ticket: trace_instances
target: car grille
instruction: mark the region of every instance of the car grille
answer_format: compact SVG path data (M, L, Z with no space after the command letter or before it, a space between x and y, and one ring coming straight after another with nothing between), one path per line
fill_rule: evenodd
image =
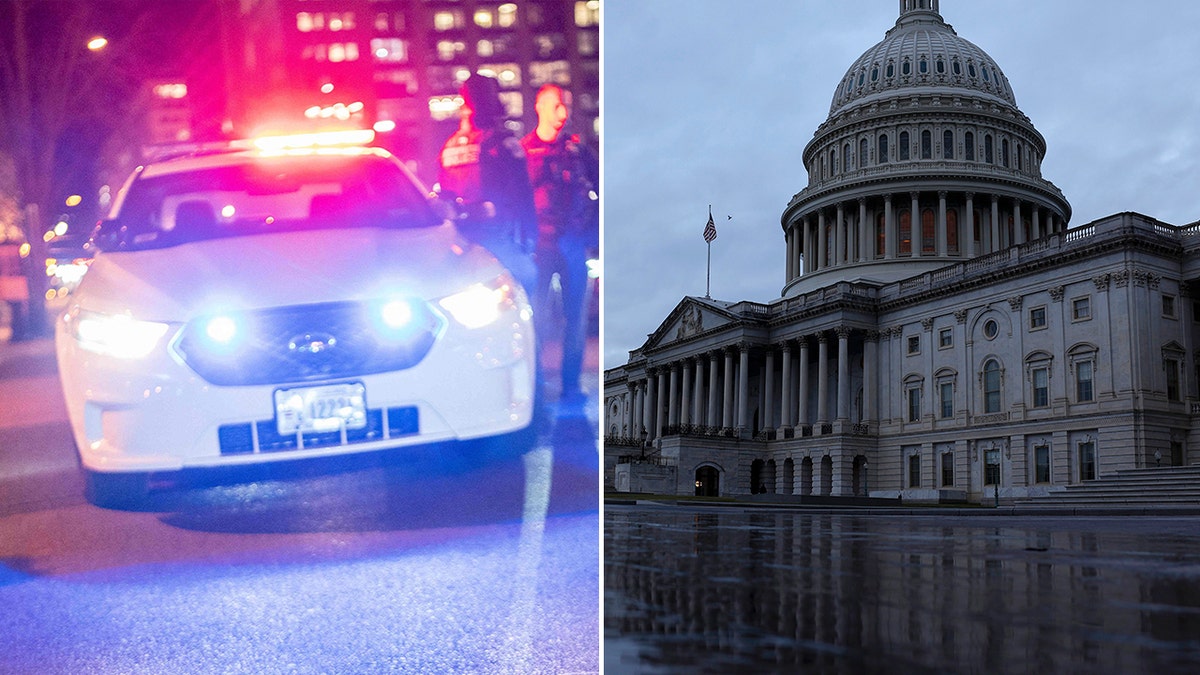
M368 409L366 426L358 429L346 429L344 439L341 431L301 433L285 435L279 434L275 420L271 419L252 422L222 425L218 430L220 453L226 455L278 452L310 448L349 445L414 435L419 433L419 423L418 408L411 406Z
M358 376L407 369L419 363L433 346L444 320L421 301L408 301L412 317L400 328L389 328L379 319L381 303L365 302L344 302L294 306L220 315L237 326L236 338L223 343L208 336L211 316L192 320L184 328L175 346L176 351L187 365L209 383L226 386L276 384Z

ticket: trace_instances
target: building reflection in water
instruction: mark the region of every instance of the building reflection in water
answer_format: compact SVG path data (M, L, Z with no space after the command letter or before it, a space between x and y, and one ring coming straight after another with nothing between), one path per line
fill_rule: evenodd
M676 512L660 507L652 510L608 508L605 514L605 672L659 672L661 667L685 667L691 672L759 672L804 667L804 672L1200 672L1200 531L1195 520L1061 519L1046 520L975 517L947 522L946 517L925 518L788 513Z

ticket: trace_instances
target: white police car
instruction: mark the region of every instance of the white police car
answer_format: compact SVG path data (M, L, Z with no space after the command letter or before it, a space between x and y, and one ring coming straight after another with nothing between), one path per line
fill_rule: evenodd
M92 239L99 252L56 326L57 359L68 411L91 502L116 506L143 496L151 473L332 455L432 443L493 438L522 445L533 417L536 356L531 311L525 292L490 253L468 243L431 203L427 193L398 160L379 148L292 147L287 144L182 157L141 166L126 183ZM468 445L449 442L438 451L455 452Z

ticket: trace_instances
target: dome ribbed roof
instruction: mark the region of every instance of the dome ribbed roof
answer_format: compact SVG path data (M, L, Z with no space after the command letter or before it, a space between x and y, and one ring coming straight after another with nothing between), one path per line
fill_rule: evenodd
M914 11L902 15L883 40L864 52L848 70L835 92L830 109L831 118L850 107L874 100L903 96L908 89L914 93L934 93L940 89L947 95L975 95L1015 107L1016 101L1007 78L989 55L973 43L961 37L935 11Z

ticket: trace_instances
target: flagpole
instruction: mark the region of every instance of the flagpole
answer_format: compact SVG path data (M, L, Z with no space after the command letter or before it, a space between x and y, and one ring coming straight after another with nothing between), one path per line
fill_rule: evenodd
M711 299L710 294L711 270L711 240L707 244L708 253L707 258L706 283L706 292L705 299Z

